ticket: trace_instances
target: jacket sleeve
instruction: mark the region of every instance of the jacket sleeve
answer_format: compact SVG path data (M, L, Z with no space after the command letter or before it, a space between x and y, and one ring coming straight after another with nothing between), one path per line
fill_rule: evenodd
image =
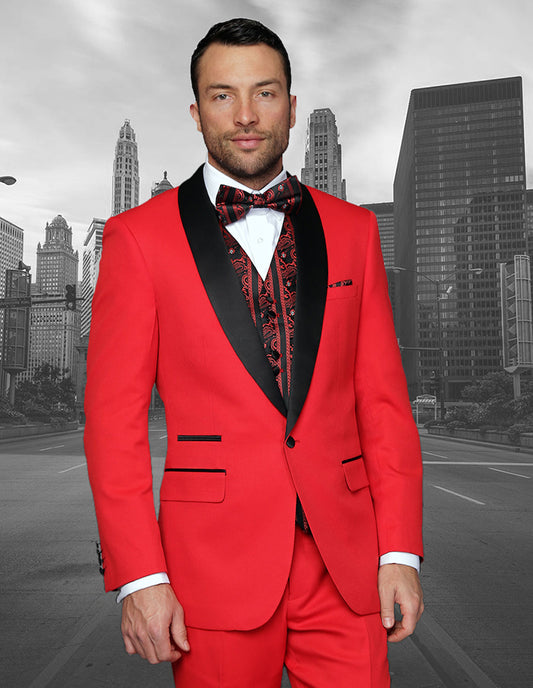
M370 225L361 302L355 371L356 413L360 437L376 515L380 556L392 550L422 555L422 466L419 436L411 411L406 382L396 337L388 291L388 283L381 253L379 234L375 215L369 214Z
M87 382L85 394L86 425L84 439L89 477L94 499L101 543L106 591L115 589L132 580L157 572L167 572L153 500L151 460L148 438L148 410L156 373L158 349L158 326L155 296L149 273L138 243L123 219L116 217L108 221L104 230L102 255L93 302L87 364Z

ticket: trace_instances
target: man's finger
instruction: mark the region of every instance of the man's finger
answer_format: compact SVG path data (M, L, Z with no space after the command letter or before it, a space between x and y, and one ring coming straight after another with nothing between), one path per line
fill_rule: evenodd
M395 599L393 590L391 587L380 590L381 606L381 617L383 626L387 629L392 629L395 623L394 610L394 605Z
M133 644L130 639L126 636L123 635L123 638L126 652L130 655L136 654L136 650Z
M148 640L151 644L151 648L153 652L156 662L163 662L167 661L172 662L176 661L181 657L181 653L172 645L171 640L170 632L168 627L157 627L149 630Z
M188 641L186 628L184 622L183 610L180 608L174 612L170 629L171 638L179 649L185 652L190 652L190 646Z

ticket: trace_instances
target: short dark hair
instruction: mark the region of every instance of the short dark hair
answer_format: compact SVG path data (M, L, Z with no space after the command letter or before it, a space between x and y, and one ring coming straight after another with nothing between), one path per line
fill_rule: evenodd
M282 59L287 85L287 89L290 94L291 82L291 70L289 57L285 47L278 35L258 21L244 18L236 18L213 25L205 36L201 39L192 55L190 69L192 86L196 101L199 101L198 84L198 68L200 59L210 44L217 43L230 46L247 46L265 44L278 52Z

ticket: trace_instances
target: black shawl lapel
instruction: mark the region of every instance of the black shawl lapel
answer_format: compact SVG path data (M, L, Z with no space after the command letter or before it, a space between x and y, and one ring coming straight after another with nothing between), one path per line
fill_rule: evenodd
M285 405L242 293L241 285L229 257L219 224L206 190L203 178L202 165L192 177L180 185L178 192L179 211L184 229L203 284L220 323L231 345L246 368L270 401L285 416L287 412Z
M297 259L297 285L295 326L290 394L287 419L287 436L292 431L304 404L310 385L320 341L326 299L328 271L326 246L322 224L317 208L307 188L302 186L303 199L300 211L293 216Z

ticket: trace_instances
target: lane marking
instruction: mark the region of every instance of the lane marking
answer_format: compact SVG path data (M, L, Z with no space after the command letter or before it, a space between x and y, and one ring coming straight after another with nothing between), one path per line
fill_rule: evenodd
M409 639L418 649L446 686L468 685L474 688L498 688L495 684L466 653L426 610L417 624L416 632Z
M53 684L58 685L54 680L67 663L82 646L93 632L105 623L107 618L111 612L110 602L105 595L100 595L98 599L92 604L90 610L92 614L87 613L79 622L77 628L78 630L69 638L68 643L59 650L44 669L38 674L27 688L50 688ZM92 651L94 646L90 645Z
M531 476L527 476L525 475L512 472L492 467L488 467L490 471L491 470L510 475L527 479L531 479Z
M533 462L490 462L478 461L480 462L472 461L423 461L423 465L446 465L483 466L500 466L523 467L533 467Z
M436 485L433 485L435 488L458 497L477 504L480 505L485 505L485 503L464 495Z
M39 449L41 450L39 451L45 451L58 448L61 448L65 446L64 444L60 445L57 445L49 447Z
M435 453L427 451L424 451L421 453L445 459L449 458L446 456Z
M59 474L64 473L78 468L83 467L87 464L83 463L78 465L59 471L58 472Z

